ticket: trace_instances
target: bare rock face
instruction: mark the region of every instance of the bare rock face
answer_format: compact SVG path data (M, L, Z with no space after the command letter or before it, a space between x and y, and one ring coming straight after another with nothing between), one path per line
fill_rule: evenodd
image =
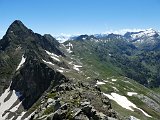
M59 44L55 42L53 37L42 36L39 34L35 33L31 30L26 27L21 21L17 20L10 25L6 33L2 39L0 41L0 83L0 95L4 92L4 88L5 89L9 86L13 76L15 73L16 68L20 62L22 55L26 55L26 56L34 59L34 55L38 56L37 57L36 59L39 61L43 58L45 57L44 50L47 50L56 54L64 56L64 54L59 50L58 46Z
M43 62L38 60L39 59L34 58L34 60L29 58L28 58L23 67L23 68L19 70L21 71L17 71L16 75L13 77L11 86L11 90L15 90L21 93L21 99L25 99L23 101L23 105L25 109L26 109L30 108L43 93L44 91L48 89L48 88L51 84L51 81L53 86L59 85L59 84L67 81L67 79L61 74L60 73L55 71L50 68L45 64Z
M147 107L149 107L154 110L158 112L160 112L160 104L159 106L158 102L155 101L148 97L141 94L142 95L137 95L139 99L140 99L145 103L149 106ZM153 93L153 95L154 95L154 94Z
M46 36L42 36L39 34L35 33L31 30L26 27L21 21L17 20L10 25L5 35L0 42L0 70L1 68L0 77L0 82L2 83L0 86L0 93L3 93L4 89L8 87L11 81L12 81L11 87L11 90L15 90L19 92L20 92L21 96L20 99L23 100L23 104L25 109L26 109L30 108L33 104L51 84L51 81L53 81L55 85L58 84L64 80L60 80L62 79L66 79L65 76L64 76L50 68L45 64L42 60L45 56L44 52L41 51L47 50L52 52L58 55L60 55L64 56L62 52L58 49L58 43L55 43L54 39L50 36L44 35ZM26 60L24 64L20 69L16 70L22 56L24 56Z

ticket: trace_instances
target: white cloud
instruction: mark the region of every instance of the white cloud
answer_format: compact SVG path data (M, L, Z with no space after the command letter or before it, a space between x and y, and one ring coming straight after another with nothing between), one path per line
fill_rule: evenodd
M71 37L73 35L62 33L59 35L62 36Z
M64 36L65 37L69 37L67 38L74 36L82 35L82 33L77 33L69 34L65 33L61 33L59 34L51 34L55 37Z

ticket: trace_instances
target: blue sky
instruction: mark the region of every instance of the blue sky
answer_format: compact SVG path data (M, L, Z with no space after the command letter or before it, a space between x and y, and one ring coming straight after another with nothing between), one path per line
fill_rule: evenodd
M42 34L49 33L53 35L58 35L62 33L69 34L81 34L88 33L86 34L98 33L102 33L106 31L113 31L123 29L141 29L152 28L160 31L160 0L0 0L0 37L5 34L8 27L14 20L18 19L22 21L26 26L30 28L34 31Z

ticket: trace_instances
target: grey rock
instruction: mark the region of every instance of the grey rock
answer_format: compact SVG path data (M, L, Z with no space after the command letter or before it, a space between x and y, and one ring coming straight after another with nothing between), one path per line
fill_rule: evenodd
M56 100L55 103L54 107L54 111L58 110L61 106L61 104L59 100Z
M129 120L141 120L133 116L131 116L130 115Z
M84 101L86 102L82 102L81 105L82 106L90 105L90 102Z
M158 112L160 112L160 106L157 102L150 98L142 94L138 95L137 95L139 99L140 99L149 107L153 109Z
M80 115L75 117L73 120L89 120L89 119L86 115L82 114L80 114Z
M79 115L82 111L80 108L75 108L72 112L73 116L72 114L73 118L74 118Z
M108 120L119 120L111 117L108 117Z

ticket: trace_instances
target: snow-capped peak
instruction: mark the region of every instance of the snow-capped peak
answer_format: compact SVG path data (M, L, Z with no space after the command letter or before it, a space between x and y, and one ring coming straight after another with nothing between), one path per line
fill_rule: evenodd
M145 35L152 36L158 33L153 29L151 27L150 29L146 29L144 32Z
M62 43L68 40L72 40L78 36L82 34L75 34L73 35L61 33L59 36L53 36L61 43Z
M152 37L156 35L157 34L158 34L154 29L151 28L137 32L130 32L130 37L133 39L135 39L143 37ZM127 34L127 33L126 32L126 34Z
M62 43L70 39L72 35L64 34L63 33L59 36L54 37L61 43Z
M100 39L108 36L114 34L112 35L116 35L119 36L117 35L124 37L128 39L128 38L132 40L133 40L146 37L153 37L159 35L159 32L153 29L154 28L150 28L148 29L129 29L113 30L108 31L98 34L94 34L93 36L97 38L101 38ZM56 39L61 43L62 43L68 40L73 40L77 37L83 35L81 34L71 35L62 33L58 36L55 36ZM87 38L85 37L81 38L84 40Z
M147 29L135 32L126 32L128 33L124 34L124 38L125 38L130 41L135 43L137 45L146 44L146 45L150 44L154 44L156 42L156 38L160 36L160 35L157 31L152 28L148 28L150 29Z

